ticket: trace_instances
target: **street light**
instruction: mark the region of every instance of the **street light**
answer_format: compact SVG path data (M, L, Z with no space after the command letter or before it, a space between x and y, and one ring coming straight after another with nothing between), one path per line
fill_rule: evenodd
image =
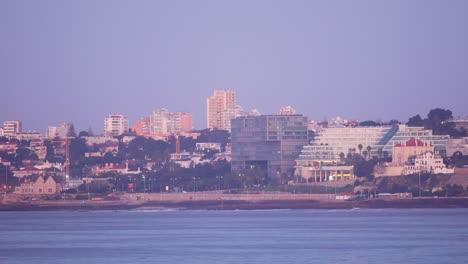
M195 192L199 191L198 190L198 180L200 180L200 177L193 177L193 178L195 182Z
M421 170L419 170L419 181L418 179L419 183L419 197L421 197Z
M218 190L220 190L220 179L224 177L222 176L216 176L216 177L218 180Z
M146 191L146 186L145 175L142 175L142 176L144 183L144 194Z

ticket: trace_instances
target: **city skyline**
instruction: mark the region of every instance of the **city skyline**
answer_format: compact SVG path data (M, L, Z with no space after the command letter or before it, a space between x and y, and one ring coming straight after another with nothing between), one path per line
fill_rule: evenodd
M468 59L466 26L468 19L464 13L468 6L466 1L452 1L448 4L435 1L365 1L358 3L315 1L298 1L291 3L257 1L247 4L210 1L176 3L142 2L137 5L115 0L110 8L105 2L82 1L75 3L48 1L34 2L8 1L0 3L0 16L9 23L0 23L0 33L8 40L0 44L0 81L3 99L0 121L22 120L26 131L35 130L44 132L49 125L72 121L78 131L91 127L95 133L102 133L102 119L110 113L127 115L131 124L155 109L164 108L193 113L195 129L203 129L206 125L206 98L216 89L236 90L238 103L246 109L257 108L262 114L274 114L281 106L290 105L310 119L317 120L338 116L362 120L384 120L397 119L404 122L413 115L426 113L437 107L453 110L454 116L468 116L463 98L468 98Z

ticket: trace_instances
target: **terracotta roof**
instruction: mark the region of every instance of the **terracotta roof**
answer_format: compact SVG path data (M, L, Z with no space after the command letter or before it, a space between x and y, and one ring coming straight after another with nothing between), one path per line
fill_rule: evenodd
M20 170L23 171L41 171L41 170L36 168L32 166L27 166L29 167L26 167Z
M403 144L401 143L396 144L395 146L397 147L412 146L410 147L418 146L422 146L429 145L429 144L420 140L415 138L411 138Z
M118 142L108 141L105 143L105 147L118 147L119 145L119 143Z
M12 145L17 146L17 143L15 142L0 142L0 145L12 146L14 146Z
M99 169L102 170L111 170L122 169L126 169L126 165L124 164L112 164L108 166L103 165L105 166L100 166Z

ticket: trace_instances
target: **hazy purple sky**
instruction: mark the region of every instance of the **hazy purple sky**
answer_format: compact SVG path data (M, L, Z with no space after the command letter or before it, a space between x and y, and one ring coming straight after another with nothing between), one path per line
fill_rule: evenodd
M263 114L275 113L281 105L291 105L311 119L320 119L338 116L360 119L387 120L395 118L405 121L414 114L426 114L432 107L450 108L456 116L468 116L468 1L407 1L376 1L270 1L88 1L36 1L0 0L0 76L1 98L0 122L10 119L22 119L25 129L45 131L47 126L66 121L74 122L77 130L86 130L91 126L96 133L102 132L104 117L110 113L127 114L131 123L155 109L165 107L172 111L188 111L193 113L196 128L206 127L205 98L216 88L237 90L238 103L246 109L256 108Z

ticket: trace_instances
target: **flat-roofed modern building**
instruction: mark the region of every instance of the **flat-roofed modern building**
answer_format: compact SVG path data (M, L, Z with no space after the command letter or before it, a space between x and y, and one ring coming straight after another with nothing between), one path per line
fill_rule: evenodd
M279 180L282 178L292 177L294 169L295 160L298 156L301 150L303 145L307 144L307 117L300 115L263 115L261 116L249 116L236 118L232 120L231 124L232 132L231 136L232 148L232 157L231 164L232 172L239 174L248 169L257 168L264 169L270 179Z
M392 154L393 146L404 143L411 139L416 139L421 140L429 144L434 146L435 150L443 156L446 152L446 147L449 137L448 135L433 135L431 130L425 129L422 127L409 127L405 125L398 125L394 126L362 127L324 128L317 134L314 141L304 147L299 158L303 159L323 161L339 161L341 152L346 156L350 150L354 150L357 154L360 151L358 146L362 144L362 151L370 149L369 157L382 156L385 151L389 158Z
M434 146L434 150L443 156L446 156L446 148L450 135L433 135L432 130L421 127L410 127L406 125L398 125L393 127L389 134L382 141L383 144L379 145L382 149L383 152L388 152L390 157L394 146L398 144L402 144L413 138L419 140L421 140L429 144Z
M117 136L122 134L127 131L128 131L129 126L129 122L127 117L123 115L119 114L112 114L107 116L104 120L104 134L107 136Z
M303 177L307 179L311 177L318 178L319 181L327 178L321 177L326 173L322 170L323 165L332 166L337 166L341 164L341 156L346 157L350 151L357 153L367 151L367 158L380 157L386 156L391 157L394 146L399 146L411 140L418 140L429 146L442 155L446 154L446 147L449 137L448 135L433 135L431 130L425 129L422 127L409 127L405 125L397 125L395 126L367 127L354 127L324 128L320 130L314 140L309 144L304 146L296 162L295 171L295 175ZM338 179L345 179L348 175L352 177L352 172L350 173L343 173L343 177L338 177ZM332 175L337 173L337 168L332 167ZM359 150L359 145L363 146ZM316 164L320 164L318 169ZM339 172L336 176L340 175Z
M17 120L12 120L14 121L5 121L3 125L3 135L6 137L14 137L17 133L21 133L22 131L22 122Z

